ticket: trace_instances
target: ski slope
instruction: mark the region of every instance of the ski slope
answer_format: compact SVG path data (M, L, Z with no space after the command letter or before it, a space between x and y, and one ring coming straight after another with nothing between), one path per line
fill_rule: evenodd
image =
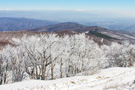
M88 76L77 76L68 78L64 78L55 80L49 80L45 81L41 80L29 80L15 83L11 84L7 84L3 85L0 86L0 90L135 90L135 82L134 84L135 76L135 69L134 67L130 68L126 68L112 67L114 68L103 69L96 73L96 74Z

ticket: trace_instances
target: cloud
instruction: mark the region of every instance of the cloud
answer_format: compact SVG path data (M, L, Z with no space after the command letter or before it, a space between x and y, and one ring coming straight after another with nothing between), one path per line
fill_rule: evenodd
M81 9L77 9L73 11L81 12L85 12L85 10Z
M0 9L2 11L8 11L12 9L10 9Z

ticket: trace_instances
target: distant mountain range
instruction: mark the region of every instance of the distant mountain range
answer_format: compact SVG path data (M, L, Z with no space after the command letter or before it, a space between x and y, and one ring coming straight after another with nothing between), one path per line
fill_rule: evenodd
M97 26L88 26L80 24L73 22L67 22L61 23L50 21L43 20L39 20L24 18L0 18L0 31L26 31L25 33L27 33L27 31L37 33L38 32L49 33L51 32L56 33L61 36L62 35L66 34L71 35L80 33L84 33L89 36L91 36L91 38L98 42L102 41L100 40L103 39L107 41L107 42L110 41L116 41L120 42L124 40L130 40L133 44L135 41L135 37L134 33L131 33L122 31L112 30L105 28ZM6 37L7 35L5 33L1 33L2 36ZM21 36L22 33L20 33ZM15 35L19 35L19 34L17 34ZM13 34L12 36L14 36Z
M90 28L86 26L81 24L70 22L64 22L66 23L61 23L53 25L46 26L38 28L30 29L30 31L42 31L46 32L44 31L48 32L52 32L65 31L72 31L70 30L74 31L78 31L76 32L83 31L88 31L89 29Z
M44 32L46 28L47 31L59 31L56 29L60 29L59 30L63 27L56 28L56 25L54 26L49 26L52 25L57 24L59 25L58 23L62 24L59 22L54 21L42 20L35 19L25 18L21 18L17 17L19 18L9 17L0 17L0 31L16 31L33 29L34 30L35 28L39 28L41 32L41 28L42 28ZM86 26L84 25L91 26L98 26L107 28L113 30L117 30L130 32L134 33L135 31L135 26L133 20L129 20L125 21L122 22L120 21L111 22L107 21L109 22L93 22L89 21L88 23L88 21L84 22L84 21L81 22L79 21L80 24L84 24L83 25L79 25L80 27L78 28L83 28ZM62 27L63 26L67 26L63 24L70 24L71 22L69 23L63 23ZM70 29L69 25L67 29ZM55 27L55 29L51 29L54 27ZM76 22L76 24L77 26L78 24ZM73 28L74 26L70 26ZM75 22L74 24L75 25Z
M53 25L46 26L38 28L31 29L28 31L32 31L45 32L54 32L60 35L68 34L71 35L79 33L86 33L86 34L91 36L95 38L98 37L99 39L103 39L101 38L115 41L120 41L120 42L124 40L130 40L133 44L135 41L135 35L132 33L127 32L123 31L112 30L105 28L97 26L86 26L81 24L70 22L64 22L66 23L61 23Z
M126 22L126 20L122 22L117 21L119 22L96 22L82 23L89 26L96 26L94 25L98 26L105 27L112 30L116 30L130 32L135 33L135 23L134 25L135 22L130 22L128 19Z
M2 17L4 18L0 18L0 31L17 31L30 29L39 27L44 26L56 24L56 22L44 20L40 20L25 18L6 18Z
M88 26L76 23L72 22L63 22L65 23L61 23L53 25L46 26L38 28L30 29L30 31L35 31L50 32L55 32L66 31L70 31L83 32L90 31L101 30L99 31L104 30L109 30L107 29L102 27L96 26Z

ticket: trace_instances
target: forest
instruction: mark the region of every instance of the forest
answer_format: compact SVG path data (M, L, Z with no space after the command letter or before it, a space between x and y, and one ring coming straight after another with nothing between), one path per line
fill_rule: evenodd
M91 75L97 72L98 70L106 68L115 67L130 67L134 65L135 59L135 45L130 43L127 41L123 41L122 43L112 42L111 45L99 45L87 36L84 34L77 34L70 36L69 35L59 36L56 34L50 33L52 34L41 34L29 36L27 34L20 38L14 38L13 37L12 42L17 45L13 46L9 45L7 46L2 50L0 50L0 84L5 84L17 82L22 81L29 78L30 79L49 80L58 79L56 78L72 77L78 75Z

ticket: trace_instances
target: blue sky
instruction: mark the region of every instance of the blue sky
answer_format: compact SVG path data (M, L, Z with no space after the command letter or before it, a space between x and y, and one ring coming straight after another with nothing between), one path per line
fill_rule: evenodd
M0 0L0 10L65 10L63 11L70 10L82 12L86 12L89 13L89 12L93 13L104 14L109 16L113 15L112 16L116 15L114 16L135 17L135 0Z
M0 0L0 9L2 10L6 9L17 10L116 10L131 11L135 10L135 0Z

